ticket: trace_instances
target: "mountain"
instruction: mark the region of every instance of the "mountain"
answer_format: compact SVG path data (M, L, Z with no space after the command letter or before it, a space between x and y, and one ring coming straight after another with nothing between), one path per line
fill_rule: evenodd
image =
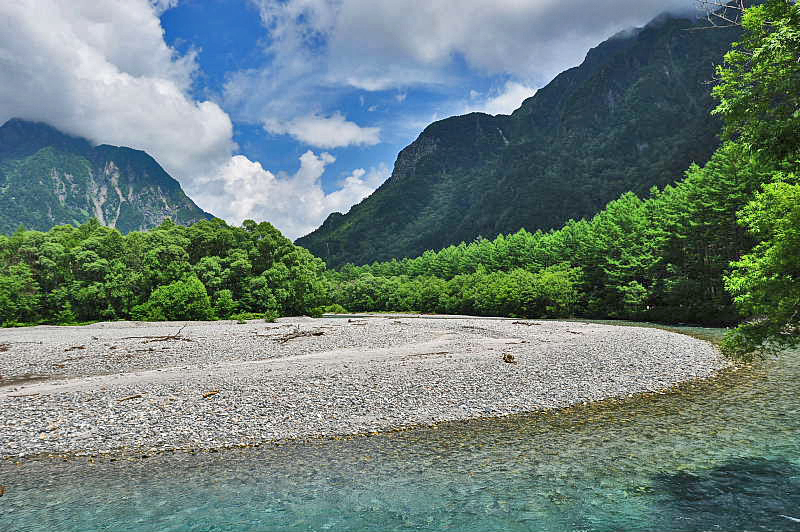
M739 33L739 28L697 29L701 21L662 15L644 27L620 33L588 52L583 64L564 72L526 101L511 116L476 113L440 120L427 127L414 142L399 153L391 177L371 195L345 214L333 213L320 228L296 241L335 267L350 262L358 264L409 256L482 236L487 238L525 228L530 230L558 228L567 220L591 216L627 190L644 195L652 186L662 186L679 179L692 162L704 163L719 144L720 122L709 114L714 105L708 80Z
M106 145L92 146L87 140L67 135L46 124L11 119L0 128L0 233L11 233L23 224L27 229L46 230L56 225L81 223L93 217L103 224L126 232L151 228L170 218L177 223L185 225L213 217L199 208L183 191L180 185L147 153L129 148Z

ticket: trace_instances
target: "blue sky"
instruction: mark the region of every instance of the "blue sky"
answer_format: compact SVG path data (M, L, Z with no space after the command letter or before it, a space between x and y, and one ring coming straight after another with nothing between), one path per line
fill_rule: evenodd
M412 84L384 90L366 90L355 87L328 88L320 96L319 104L361 126L381 128L380 141L373 145L344 146L327 150L335 153L336 161L328 165L322 179L323 189L327 192L335 191L339 182L357 168L391 167L399 151L414 140L424 126L436 119L473 110L483 110L491 97L497 95L509 79L508 75L489 75L473 72L461 57L454 56L446 69L456 83L417 87ZM210 97L224 104L225 85L233 72L269 68L270 58L266 51L272 42L254 2L225 0L186 0L167 10L160 16L167 44L184 54L195 51L200 69L193 91L195 99ZM271 133L259 123L259 117L238 112L231 106L234 117L234 138L241 154L279 170L292 172L299 166L299 157L310 148L318 147L286 134ZM496 109L509 112L521 104L521 98L515 98L512 104ZM476 92L486 96L475 103ZM530 87L524 96L534 93Z
M246 218L271 222L293 239L317 228L331 212L346 212L388 178L398 152L434 120L468 112L509 113L558 73L580 63L588 50L622 29L643 25L663 11L697 13L694 0L285 0L20 0L0 3L0 20L6 21L0 39L0 122L12 117L42 121L91 141L143 149L155 157L200 207L236 225Z

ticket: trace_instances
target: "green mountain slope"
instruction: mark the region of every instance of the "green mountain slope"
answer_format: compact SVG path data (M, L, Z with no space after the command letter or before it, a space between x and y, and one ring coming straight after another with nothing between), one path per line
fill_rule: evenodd
M414 255L481 236L489 238L524 228L529 230L558 228L567 220L590 216L624 192L644 193L653 186L661 186L679 179L691 162L704 163L719 144L720 123L708 114L714 105L708 83L739 30L735 28L693 31L701 22L662 15L646 27L617 35L590 51L582 64L561 74L509 116L475 113L446 119L429 125L416 140L399 154L391 177L378 190L344 215L334 212L319 229L296 241L335 267L349 261L358 264Z
M47 125L12 119L0 127L0 233L11 233L23 224L27 229L46 230L56 225L81 223L95 217L103 224L127 232L155 227L167 218L184 225L211 218L188 198L179 185L154 159L144 152L128 148L105 145L94 147L84 139L68 136Z

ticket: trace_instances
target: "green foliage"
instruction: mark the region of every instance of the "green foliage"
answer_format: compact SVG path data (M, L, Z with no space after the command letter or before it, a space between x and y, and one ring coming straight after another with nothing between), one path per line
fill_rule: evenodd
M234 315L237 306L235 300L234 301L232 290L224 289L217 292L214 306L216 314L219 318L225 319L229 318L233 313Z
M164 286L160 286L153 291L145 304L134 307L132 314L134 319L146 321L184 320L207 320L212 317L213 311L210 299L204 285L197 277L191 276L184 280L176 281Z
M12 325L13 324L33 321L36 308L40 300L40 290L30 267L25 264L17 264L9 268L4 274L0 274L0 323Z
M320 314L326 314L324 313L335 314L345 314L349 311L340 304L332 304L330 305L326 305L319 308Z
M0 323L69 323L119 319L168 320L199 320L230 317L238 313L251 313L259 317L306 314L312 309L328 302L328 284L324 276L324 263L303 249L296 247L270 224L246 221L241 228L231 227L221 220L203 221L187 228L168 221L153 230L124 235L91 219L80 227L58 226L47 232L21 230L10 236L0 236Z
M742 212L740 221L762 240L752 251L733 264L735 269L726 279L726 285L734 297L741 311L750 319L726 337L723 347L729 354L748 359L753 357L755 353L770 354L792 346L800 345L800 189L796 175L780 176L785 179L765 186L763 190Z
M354 311L393 311L527 317L563 317L571 314L579 300L578 288L582 277L579 270L565 265L559 265L534 273L518 268L508 272L497 271L489 273L483 269L474 273L457 275L448 280L430 276L412 277L405 275L386 277L377 277L369 273L347 280L342 279L335 288L333 298L340 304ZM345 309L339 306L337 310L341 313Z
M800 283L800 196L798 192L797 177L800 166L800 47L800 6L792 0L768 0L746 11L742 20L746 35L726 56L726 64L718 70L721 81L713 92L721 101L715 112L725 118L726 135L751 148L764 162L764 167L773 171L773 183L767 184L741 214L740 220L760 243L750 253L733 263L734 270L726 279L726 285L747 320L726 337L722 348L730 355L751 359L759 354L769 354L799 343Z
M763 4L748 8L742 19L745 35L725 57L725 64L717 69L721 81L713 90L720 103L715 112L725 118L725 133L728 138L735 138L778 161L792 161L800 158L800 145L797 140L800 129L800 13L800 6L794 0L767 0Z
M333 300L357 311L414 310L432 312L535 317L560 317L572 314L596 318L646 319L664 322L687 322L714 325L734 323L739 317L723 284L723 277L729 270L729 262L751 249L755 241L737 222L737 212L746 205L760 185L772 179L768 166L741 144L729 143L721 147L704 167L693 166L679 184L653 190L645 201L631 193L624 194L589 220L571 221L557 231L531 233L527 231L451 246L437 252L428 251L413 259L392 260L358 267L349 265L328 274L335 286Z

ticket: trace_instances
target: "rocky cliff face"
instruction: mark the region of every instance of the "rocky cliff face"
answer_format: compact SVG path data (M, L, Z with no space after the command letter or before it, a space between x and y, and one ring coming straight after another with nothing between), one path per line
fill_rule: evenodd
M417 140L399 154L392 176L378 190L344 215L332 215L318 230L296 241L334 266L410 256L481 236L489 238L523 228L533 231L558 227L570 219L591 216L626 190L645 195L652 186L662 186L680 179L691 162L704 163L719 144L720 123L709 114L714 105L708 82L739 30L734 28L690 32L702 22L663 16L645 27L617 35L590 51L582 65L563 72L509 116L491 116L479 113L449 118L426 127Z
M194 204L185 194L177 181L167 174L154 159L144 152L128 148L103 145L94 147L86 140L66 135L44 124L12 119L0 128L0 232L11 233L21 225L29 229L46 230L56 225L81 223L94 217L103 224L127 232L155 227L168 218L185 225L212 217Z

